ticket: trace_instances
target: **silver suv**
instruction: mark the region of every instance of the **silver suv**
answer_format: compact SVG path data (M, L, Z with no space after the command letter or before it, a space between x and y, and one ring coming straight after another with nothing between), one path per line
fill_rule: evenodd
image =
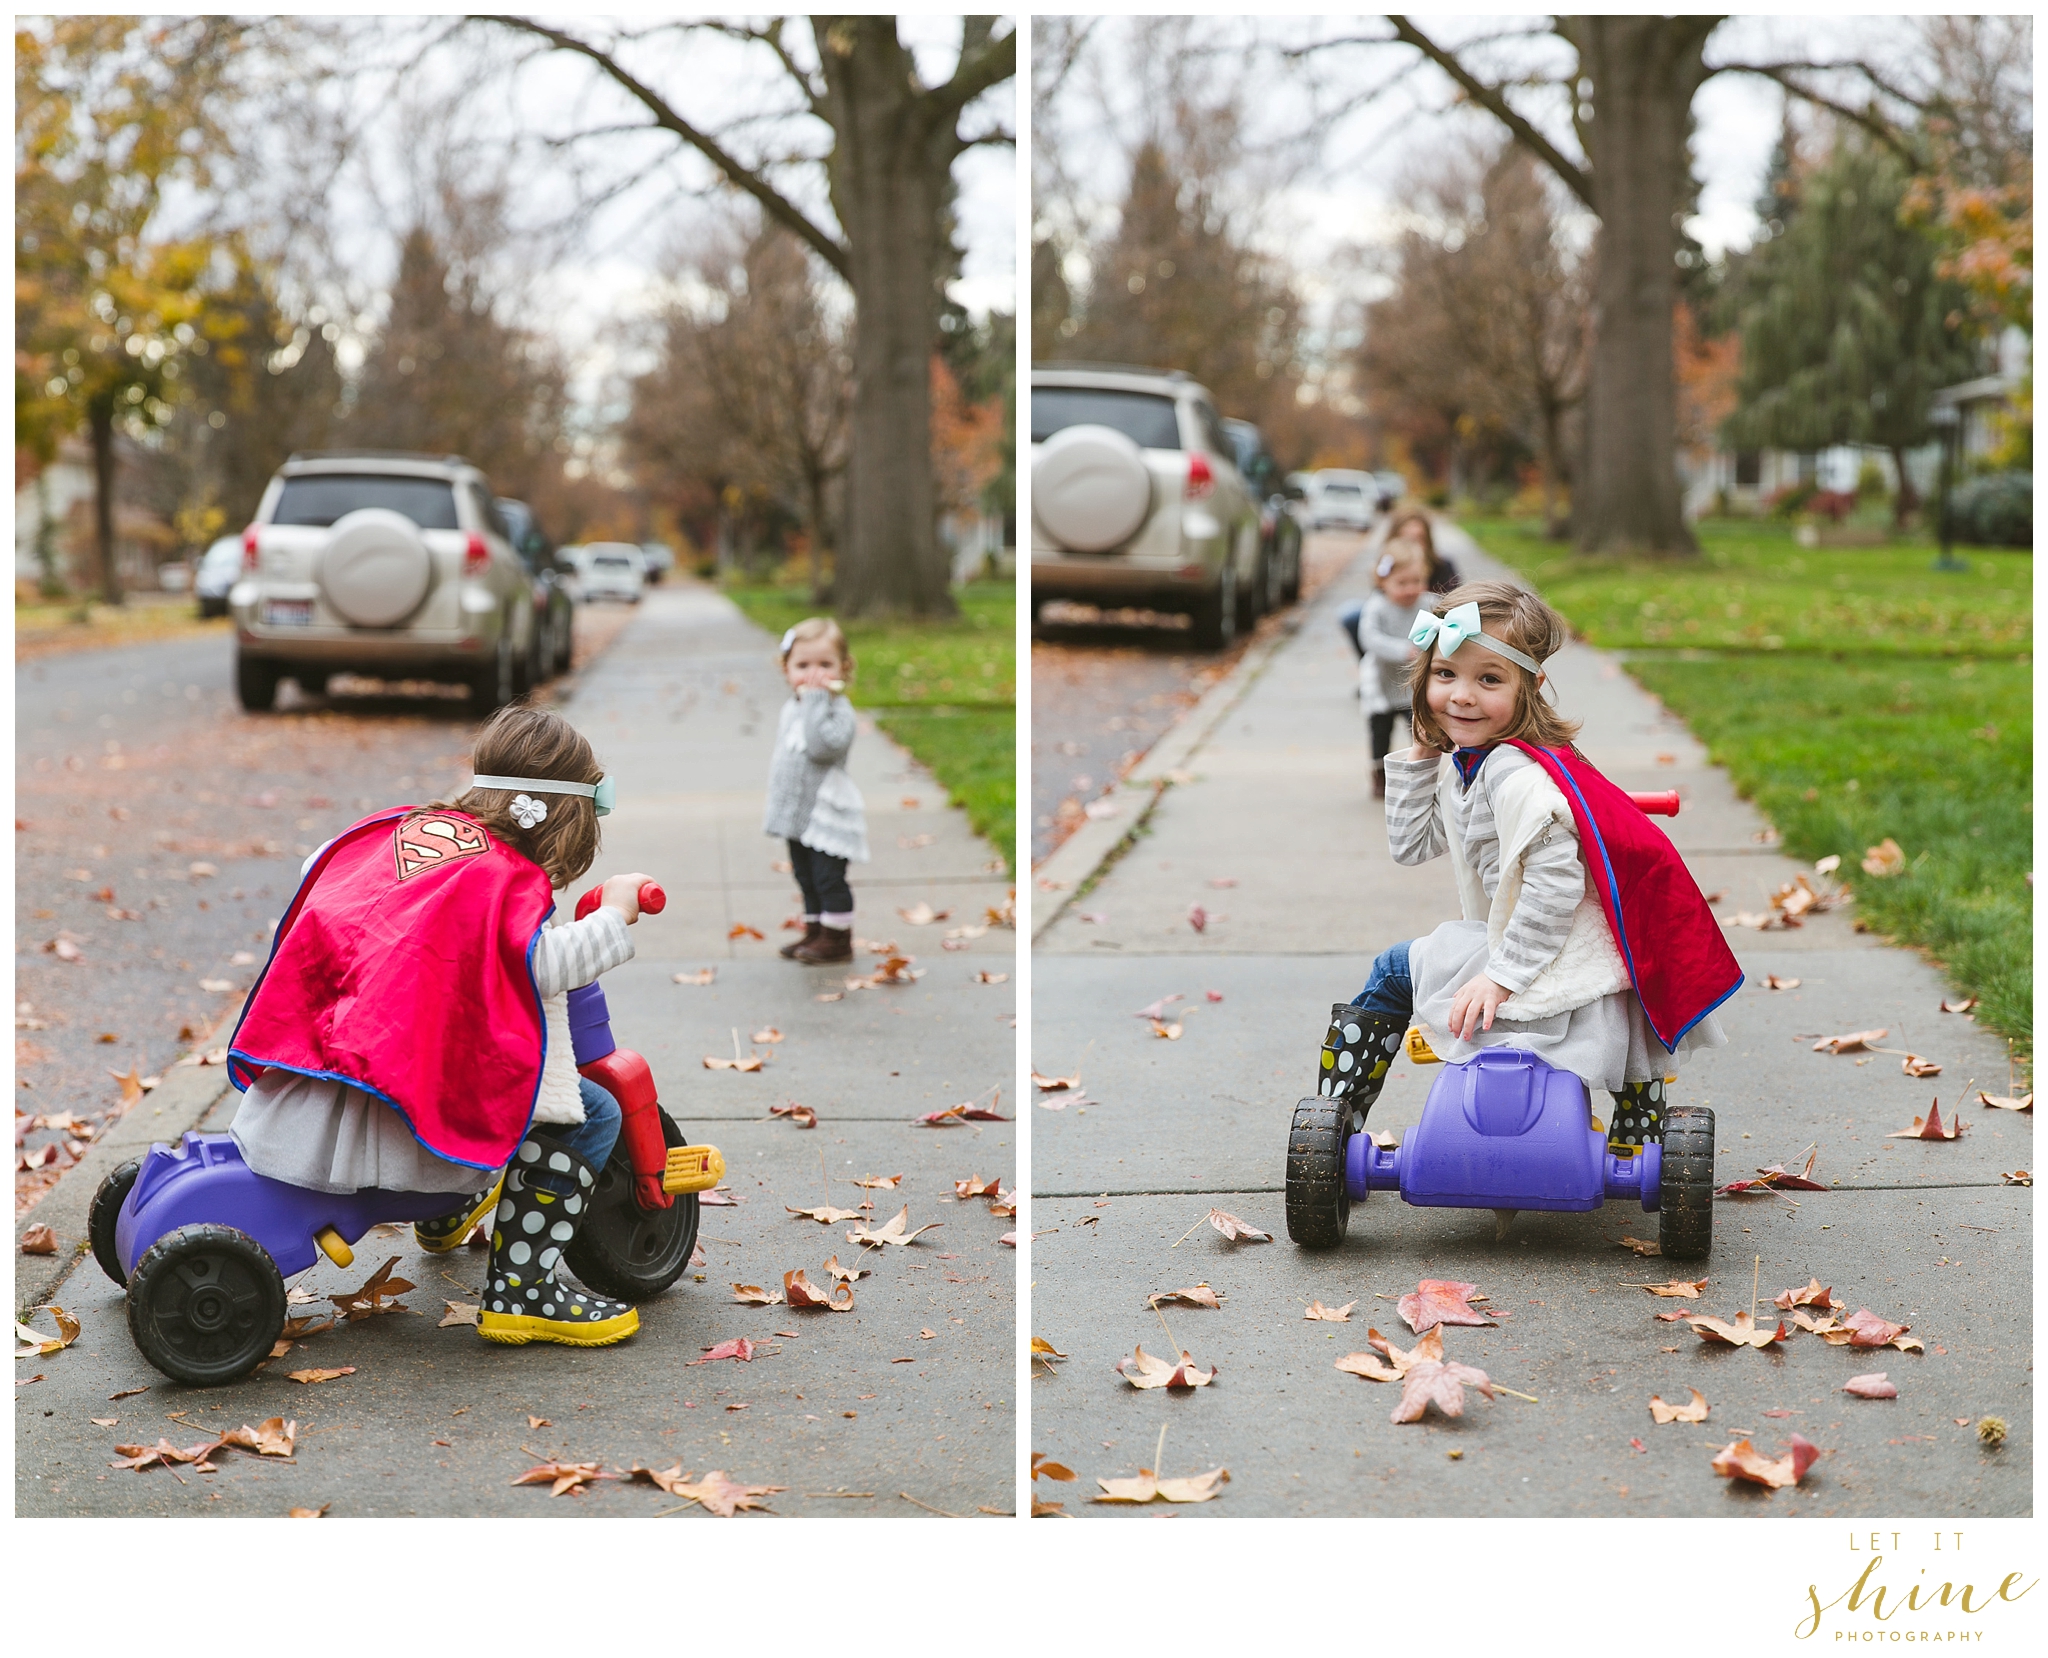
M350 453L295 455L273 477L243 538L243 575L228 595L237 637L237 691L245 709L270 709L283 677L317 693L330 675L347 671L384 679L419 678L467 684L481 711L492 711L527 689L536 641L533 585L482 472L459 457Z
M1032 599L1034 608L1052 599L1190 612L1198 646L1221 649L1257 617L1264 594L1258 506L1238 470L1234 449L1207 391L1182 373L1086 364L1050 364L1033 368L1031 404L1032 528Z

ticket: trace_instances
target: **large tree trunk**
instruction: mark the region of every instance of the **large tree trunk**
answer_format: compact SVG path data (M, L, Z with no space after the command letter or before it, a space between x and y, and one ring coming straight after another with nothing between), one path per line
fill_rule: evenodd
M805 469L805 485L809 518L809 559L812 602L821 606L827 602L824 562L827 550L826 483L823 468L809 463Z
M1596 109L1584 132L1601 226L1595 250L1594 333L1587 397L1585 456L1574 503L1575 541L1584 552L1636 550L1691 553L1698 547L1684 519L1676 465L1673 339L1678 214L1686 201L1691 100L1705 77L1703 46L1717 19L1626 15L1572 17L1564 27L1579 51L1581 75L1591 80Z
M124 596L118 569L114 525L115 462L112 400L104 397L94 399L88 411L95 472L95 537L103 600L110 605L122 605Z
M955 612L936 530L936 501L931 454L930 361L935 337L942 217L950 197L955 142L951 117L936 120L921 103L911 55L898 41L893 16L862 16L815 20L827 88L826 111L837 137L830 170L831 202L845 234L856 310L850 456L844 533L836 567L833 602L841 614L947 616Z

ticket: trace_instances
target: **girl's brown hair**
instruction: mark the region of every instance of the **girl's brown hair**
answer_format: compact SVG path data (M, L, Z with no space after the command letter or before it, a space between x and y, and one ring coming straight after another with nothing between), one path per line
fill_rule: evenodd
M1466 582L1444 597L1437 609L1440 615L1466 603L1477 603L1484 632L1544 663L1569 641L1570 631L1564 619L1531 592L1503 582ZM1506 664L1517 677L1517 700L1513 718L1498 740L1517 739L1550 748L1570 747L1581 727L1544 700L1534 674L1514 663ZM1411 725L1419 741L1448 752L1458 746L1444 731L1426 702L1429 676L1440 652L1436 641L1414 661L1410 671ZM1472 640L1471 647L1484 649L1484 641Z
M1375 585L1382 585L1394 575L1404 569L1418 569L1427 577L1433 572L1426 549L1407 539L1389 539L1383 546L1383 552L1375 568Z
M799 622L789 629L780 648L780 660L785 666L792 651L797 644L822 639L834 648L844 670L842 678L850 682L854 674L855 662L847 638L837 622L830 617L811 617Z
M511 816L511 802L523 791L473 787L451 800L433 802L436 807L461 811L483 824L491 833L543 868L558 891L582 876L593 864L601 839L593 800L588 796L535 792L532 796L546 806L546 817L527 830ZM514 704L501 710L478 731L471 758L472 773L596 784L604 773L586 739L563 719L549 710Z
M1418 540L1427 561L1427 577L1433 590L1450 568L1436 550L1430 521L1426 513L1410 512L1394 520L1382 545L1388 549L1401 539Z

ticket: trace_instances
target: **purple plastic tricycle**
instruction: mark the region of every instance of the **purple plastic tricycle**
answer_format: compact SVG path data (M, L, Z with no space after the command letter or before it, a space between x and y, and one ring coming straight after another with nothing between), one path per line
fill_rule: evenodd
M1365 1133L1356 1109L1347 1099L1304 1098L1295 1109L1286 1165L1286 1212L1290 1238L1306 1248L1333 1248L1345 1238L1352 1206L1376 1189L1395 1190L1411 1205L1491 1209L1501 1213L1522 1210L1591 1211L1610 1199L1632 1200L1658 1215L1661 1253L1677 1259L1699 1258L1711 1250L1714 1115L1705 1107L1676 1107L1665 1112L1662 1145L1652 1144L1618 1156L1593 1118L1586 1083L1523 1049L1496 1046L1445 1068L1432 1086L1420 1119L1397 1148L1381 1148Z
M325 1256L340 1266L352 1264L351 1246L378 1223L430 1220L461 1212L460 1194L376 1190L336 1195L269 1179L248 1168L230 1134L187 1132L176 1147L160 1143L111 1172L94 1197L87 1230L96 1261L127 1293L128 1322L135 1344L152 1366L194 1387L225 1384L248 1374L271 1352L286 1320L286 1280ZM688 1159L695 1172L668 1186L676 1194L667 1208L647 1209L634 1196L635 1172L623 1134L594 1187L588 1218L564 1257L575 1276L599 1292L633 1302L662 1292L684 1272L695 1245L699 1215L696 1191L723 1174L723 1161L711 1147ZM621 1051L612 1039L603 990L594 984L569 994L569 1012L577 1063L594 1069ZM687 1143L665 1110L659 1124L671 1149Z

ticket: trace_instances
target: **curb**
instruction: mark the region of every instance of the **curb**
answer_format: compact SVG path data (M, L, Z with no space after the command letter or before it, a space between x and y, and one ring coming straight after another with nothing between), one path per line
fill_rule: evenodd
M1134 818L1091 818L1030 873L1033 896L1031 937L1035 942L1059 917L1087 883L1142 828L1173 779L1170 773L1181 768L1217 727L1282 647L1291 642L1307 620L1307 614L1285 619L1268 637L1254 642L1230 673L1210 688L1187 713L1152 746L1115 789L1100 798L1118 799L1141 788L1149 791ZM1041 894L1046 902L1041 915Z
M77 1267L92 1263L86 1225L92 1201L103 1179L120 1164L157 1142L175 1142L183 1133L198 1126L230 1090L223 1066L177 1066L170 1070L163 1081L115 1123L33 1208L16 1217L14 1296L17 1313L47 1304ZM30 1226L47 1224L57 1235L58 1249L54 1256L22 1255L19 1242Z

